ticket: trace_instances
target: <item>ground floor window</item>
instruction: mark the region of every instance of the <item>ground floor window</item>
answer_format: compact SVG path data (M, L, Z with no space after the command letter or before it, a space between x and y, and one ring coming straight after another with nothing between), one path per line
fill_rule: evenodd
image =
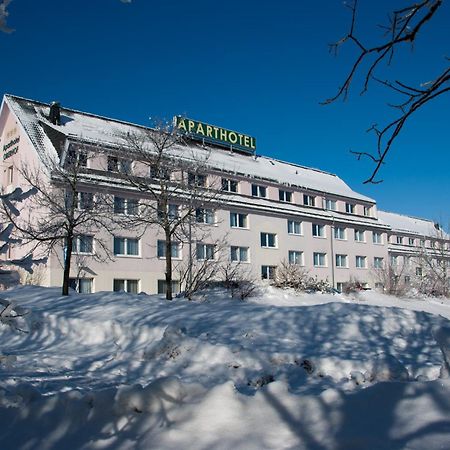
M342 293L344 285L344 283L342 282L337 282L336 285L336 290L341 293Z
M93 291L93 278L70 278L69 281L69 287L80 293L86 294L87 293L92 293Z
M139 280L133 279L114 279L113 282L113 290L114 292L118 292L122 291L130 293L138 293L139 289Z
M158 290L158 294L165 294L167 289L167 285L166 280L158 280L157 284ZM177 295L180 291L180 282L177 280L172 280L172 293Z
M276 271L276 266L268 266L265 265L261 266L261 275L262 279L274 280Z

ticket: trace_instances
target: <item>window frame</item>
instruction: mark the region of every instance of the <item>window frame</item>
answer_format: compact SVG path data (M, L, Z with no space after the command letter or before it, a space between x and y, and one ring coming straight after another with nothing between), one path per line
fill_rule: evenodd
M367 256L361 255L356 255L355 258L355 267L358 269L367 269ZM363 265L360 265L361 262L363 262Z
M348 255L346 254L335 254L335 266L338 268L348 268Z
M250 248L245 246L230 246L230 258L231 262L242 263L250 263ZM244 252L245 254L245 259L242 258L243 254ZM235 255L237 257L232 257Z
M288 191L281 189L279 189L279 201L287 203L292 203L293 199L293 193L292 191Z
M249 229L248 217L248 213L241 213L230 211L230 226L231 228L242 229ZM241 218L242 220L243 226L239 225L241 224Z
M239 181L228 178L222 177L221 180L221 189L223 192L238 193L239 191ZM233 187L234 185L235 189L234 191Z
M313 252L313 266L319 268L321 268L328 267L327 260L327 253L323 252ZM323 261L323 265L322 263Z
M312 236L318 238L326 238L326 229L324 224L322 224L312 223ZM318 235L317 233L318 231Z
M274 248L278 248L278 241L277 234L275 233L264 232L260 232L260 240L261 248ZM273 237L273 245L269 245L271 244L271 237Z
M304 252L299 250L288 250L288 260L289 264L293 265L304 266Z
M287 221L288 233L289 235L293 235L302 236L303 234L303 226L302 221L292 220L293 219L288 219ZM298 226L299 230L298 234L295 230L297 224Z
M113 252L114 256L123 257L140 258L141 256L141 239L137 238L120 236L113 236ZM123 240L123 246L125 250L125 253L116 253L116 240ZM131 253L129 253L129 245L130 241L137 241L137 254Z
M266 186L253 183L251 185L251 193L252 197L259 198L267 198L267 186Z

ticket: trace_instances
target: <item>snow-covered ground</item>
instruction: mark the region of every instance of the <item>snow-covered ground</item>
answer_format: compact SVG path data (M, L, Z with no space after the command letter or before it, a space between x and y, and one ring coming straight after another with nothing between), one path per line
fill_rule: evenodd
M298 295L270 288L258 297L244 302L228 299L226 293L212 292L203 302L190 302L180 299L168 302L157 296L104 293L60 297L59 290L34 287L20 287L3 293L0 297L11 300L29 312L18 325L29 333L18 332L0 324L0 449L5 450L64 449L310 449L318 450L450 449L450 380L447 375L450 356L450 301L431 299L397 299L370 291L351 297L316 294Z

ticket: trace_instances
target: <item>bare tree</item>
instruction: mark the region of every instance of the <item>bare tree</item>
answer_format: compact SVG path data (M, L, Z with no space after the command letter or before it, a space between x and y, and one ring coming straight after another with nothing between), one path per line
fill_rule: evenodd
M125 223L144 230L150 227L155 227L163 232L165 247L162 252L165 260L166 299L171 300L173 296L172 282L174 270L173 263L173 253L177 246L184 242L189 246L188 276L192 277L192 241L202 239L202 228L215 220L214 211L220 203L221 194L215 176L208 175L209 152L204 149L190 150L188 146L184 145L183 138L178 129L171 124L159 124L153 129L147 129L123 137L125 149L132 160L121 160L113 156L109 156L110 164L119 164L118 169L119 174L129 186L139 193L140 197L137 214L129 215L125 218Z
M440 226L436 223L435 228L435 232L433 236L430 240L430 247L421 246L418 258L416 258L420 271L417 282L419 290L425 294L440 295L447 297L450 295L450 241L448 236Z
M367 91L371 80L375 80L403 97L399 103L390 105L398 112L397 118L380 128L375 124L368 130L375 132L377 140L376 152L353 152L358 158L367 157L374 162L375 168L370 176L364 183L378 183L383 180L376 180L377 175L387 156L395 140L410 117L424 106L440 96L450 91L450 67L445 67L441 73L433 75L430 79L418 86L411 86L407 82L398 80L382 80L377 77L376 72L383 63L390 64L398 50L406 44L412 46L416 40L420 32L429 26L429 22L434 18L443 4L443 0L424 0L412 3L399 9L391 11L387 23L380 26L384 33L382 40L374 45L366 45L356 31L357 23L358 0L354 0L344 4L351 10L351 19L350 28L347 34L337 42L330 45L330 51L336 54L341 46L347 43L352 43L357 50L357 55L343 83L334 96L326 100L323 104L329 104L341 98L346 99L355 76L362 71L364 80L361 94ZM446 61L450 61L447 56Z
M93 234L100 229L112 233L113 225L110 219L111 212L103 194L96 187L91 179L85 179L88 153L85 149L72 144L61 161L49 160L44 162L47 172L46 174L42 168L38 169L26 166L22 167L19 171L25 183L31 187L35 193L28 201L26 215L16 216L10 212L7 208L3 208L3 213L16 230L20 239L34 250L38 250L47 255L52 254L62 261L63 272L62 295L68 295L69 289L72 255L78 251L90 254L91 258L103 260L109 257L110 253L108 248L100 237L96 236L95 243L98 248L94 251L94 239ZM60 259L61 249L63 254Z
M372 269L376 282L382 285L385 292L392 295L404 295L408 287L408 283L405 281L405 277L408 272L408 265L403 257L401 261L399 260L399 256L392 256L388 261L384 263L382 267L375 267Z

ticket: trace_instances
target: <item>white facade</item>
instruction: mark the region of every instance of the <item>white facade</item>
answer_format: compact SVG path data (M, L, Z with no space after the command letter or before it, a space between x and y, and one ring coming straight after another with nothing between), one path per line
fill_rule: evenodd
M225 188L220 206L205 222L211 242L200 242L206 246L219 239L227 240L221 251L224 260L239 260L250 268L257 277L272 277L274 268L284 260L304 266L311 276L327 279L335 288L350 280L357 280L374 288L376 281L372 268L387 261L390 255L399 249L391 239L399 233L397 215L378 212L375 201L352 190L336 175L260 156L243 155L226 149L191 144L176 149L180 158L204 158L208 165L207 183L214 181ZM124 214L140 197L133 189L116 181L113 171L108 171L108 155L115 155L124 148L123 136L127 133L140 133L144 129L136 125L61 108L61 125L54 125L48 119L49 105L12 96L5 96L0 113L0 144L3 150L2 187L7 191L22 183L19 172L23 164L35 166L50 180L43 163L50 158L63 160L71 146L80 144L89 149L86 172L108 195L128 199L120 206ZM78 278L77 265L82 254L82 289L97 291L119 289L155 293L164 278L164 259L157 241L164 239L160 229L148 228L141 237L129 229L115 230L115 237L106 235L101 229L92 232L92 241L86 239L76 244L79 255L73 262L72 278ZM61 285L62 276L61 255L53 254L38 282L51 286ZM95 244L97 235L103 235L109 244L114 259L106 262L96 262L88 255L99 250ZM414 236L415 242L407 241L412 252L426 236L432 236L433 227L425 230L400 230L405 239ZM175 263L187 260L188 242L181 242L176 251ZM18 256L25 249L15 248L10 257ZM207 252L209 248L205 247L200 252Z

